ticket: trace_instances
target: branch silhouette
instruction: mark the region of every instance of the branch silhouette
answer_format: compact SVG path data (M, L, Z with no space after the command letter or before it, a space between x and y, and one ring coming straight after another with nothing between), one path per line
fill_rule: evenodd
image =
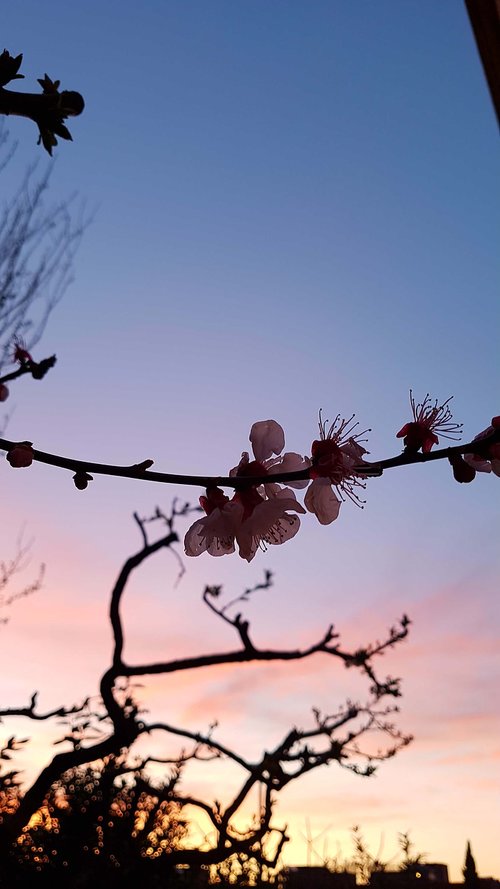
M102 475L184 486L196 486L205 488L224 487L237 490L274 482L286 483L311 479L311 468L296 471L275 473L270 472L265 475L256 475L251 477L192 475L151 471L149 467L155 462L150 458L128 466L101 463L89 460L66 457L32 448L32 457L33 461L71 471L77 476L81 474ZM439 460L451 460L454 456L469 453L481 455L486 454L492 445L500 443L500 428L496 428L488 437L424 453L416 452L412 449L406 449L398 455L376 461L364 461L353 467L353 471L364 477L379 477L386 470L416 464L422 464ZM0 449L8 452L23 443L0 437Z
M84 108L84 100L80 93L73 91L59 91L60 80L53 81L47 74L38 80L42 90L42 94L20 93L5 89L5 85L11 81L25 78L19 71L23 58L23 54L13 57L5 48L0 57L0 114L20 116L31 120L37 125L39 132L38 144L42 144L50 156L57 143L56 135L65 140L72 140L71 134L63 122L66 118L80 115Z
M257 843L269 842L269 854L263 854L263 862L272 868L287 837L286 829L272 825L273 805L277 794L289 783L316 768L334 762L360 776L372 775L378 763L393 756L412 739L398 731L391 721L398 707L383 701L401 696L400 679L378 676L374 661L387 650L407 638L410 621L405 615L384 639L352 652L342 646L332 624L318 640L305 648L263 649L252 638L249 624L239 611L234 617L228 611L246 602L255 592L268 589L273 579L269 571L261 581L224 605L220 604L221 587L205 587L201 600L218 619L232 626L240 643L235 649L130 665L125 658L125 631L121 614L122 600L133 573L155 554L164 549L173 552L178 539L175 525L180 516L188 516L191 507L174 503L169 514L157 509L149 519L134 515L141 537L141 548L124 562L110 594L109 616L113 639L110 665L100 679L100 703L88 699L81 704L38 713L36 692L28 706L0 710L0 717L21 716L34 720L60 716L70 727L59 743L69 744L69 748L54 755L20 799L19 806L4 823L3 839L9 847L42 804L53 784L66 772L88 763L131 755L135 740L158 733L187 743L176 759L148 757L121 765L120 770L138 775L149 762L173 764L179 775L189 760L228 759L243 771L243 777L226 806L180 791L173 779L165 790L154 793L182 807L191 806L209 818L214 834L209 843L194 849L175 848L168 854L169 866L178 863L195 865L217 863L234 853L250 853ZM136 701L131 680L139 676L164 675L210 666L252 662L297 661L317 655L327 656L358 670L371 681L367 702L349 702L328 715L313 709L313 723L305 728L291 727L278 744L252 761L215 736L216 723L201 732L162 721L148 721ZM242 831L234 825L234 818L257 785L263 789L263 803L256 823ZM363 746L363 739L374 732L387 740L375 754ZM151 538L151 523L166 529L166 533Z

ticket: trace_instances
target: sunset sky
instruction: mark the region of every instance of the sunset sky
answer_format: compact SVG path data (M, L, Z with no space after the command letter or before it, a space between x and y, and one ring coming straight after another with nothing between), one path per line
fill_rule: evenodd
M448 399L469 440L498 415L498 130L464 5L456 0L388 0L363 4L328 0L166 0L69 3L19 0L2 8L2 42L13 55L24 52L23 80L10 86L33 92L44 73L84 95L86 111L69 124L75 142L58 145L52 162L42 154L32 122L9 118L8 128L19 149L1 179L2 200L12 194L30 164L54 166L50 200L85 200L90 223L75 262L75 281L51 318L34 357L57 353L58 363L42 384L23 377L12 389L7 437L74 458L130 464L149 458L165 472L226 474L238 461L253 421L274 418L285 428L287 449L306 454L317 433L317 414L355 416L368 429L370 458L393 457L402 447L394 435L410 417L408 392ZM386 858L395 851L397 833L409 830L417 848L459 880L469 839L480 875L500 877L500 798L498 478L482 475L470 485L457 485L444 462L386 472L368 483L364 511L347 501L336 522L325 528L308 514L295 540L257 555L250 565L237 557L184 559L187 572L176 587L178 564L170 553L160 553L138 574L124 604L130 662L230 649L237 641L200 601L205 584L223 584L229 599L273 570L276 584L244 606L257 644L290 648L313 643L333 621L347 648L376 640L405 612L414 621L409 640L384 658L383 671L404 678L399 726L416 737L412 745L366 780L330 765L295 783L281 796L275 818L292 834L284 863L306 863L305 819L308 815L319 853L350 855L349 828L358 823L375 853L383 837ZM38 464L14 472L5 461L1 469L3 536L0 558L12 556L21 527L33 542L31 563L17 582L28 582L42 560L48 566L42 591L13 607L2 635L2 706L24 706L36 687L41 709L69 705L95 692L111 653L107 609L110 589L122 562L142 544L132 513L147 515L176 496L196 502L202 491L108 478L97 478L84 493L75 490L69 473ZM200 731L218 719L218 739L256 758L295 725L307 726L313 705L331 712L350 695L364 697L368 686L321 656L293 666L233 666L144 683L138 692L151 714ZM34 741L18 760L28 780L47 756L58 731L20 721L4 724L4 734L32 735ZM237 774L208 764L187 779L209 799L230 796Z

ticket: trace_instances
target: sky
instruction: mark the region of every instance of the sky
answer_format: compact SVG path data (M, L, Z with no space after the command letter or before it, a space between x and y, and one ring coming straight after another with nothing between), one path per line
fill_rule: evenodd
M225 475L238 461L253 422L274 417L285 428L287 449L306 454L317 435L318 409L327 417L357 415L373 459L395 456L402 446L394 435L410 417L408 395L449 398L466 439L475 436L498 414L498 212L497 125L464 6L451 0L384 0L379 4L289 0L154 0L142 5L125 1L44 4L19 0L2 10L3 42L12 54L24 53L24 77L13 88L32 91L43 73L84 94L85 112L69 123L74 138L44 158L32 122L13 118L7 125L19 148L2 177L2 200L12 193L29 165L53 166L49 200L84 201L91 220L75 262L74 282L51 317L35 358L56 352L59 362L41 384L23 377L12 391L7 435L44 450L83 459L129 464L151 457L159 471ZM258 554L250 565L237 557L184 559L188 571L177 585L178 563L168 552L160 554L135 578L124 604L127 656L132 661L225 649L237 641L200 601L205 584L222 584L229 600L273 570L276 584L244 606L257 643L292 647L312 643L333 621L347 648L375 640L405 612L413 621L409 640L385 657L385 670L404 679L398 726L415 736L414 743L367 780L330 765L294 783L280 797L275 820L289 825L288 864L306 863L305 818L309 817L319 854L350 854L349 829L358 823L374 851L394 854L398 832L407 830L428 860L448 863L452 879L460 879L468 839L481 875L500 877L498 842L500 767L498 696L498 479L481 475L470 485L456 485L446 464L398 468L368 483L364 510L345 502L337 521L325 528L308 514L295 540ZM102 477L79 493L66 472L40 465L14 472L6 462L2 469L3 559L12 555L20 528L32 543L31 562L18 582L28 581L42 561L47 565L42 591L14 607L2 632L2 702L21 707L37 687L41 709L70 704L96 691L109 659L111 638L106 613L111 587L122 563L141 543L132 512L145 516L181 497L195 503L201 491ZM293 666L260 665L189 673L176 680L145 679L139 694L152 715L201 730L217 718L219 739L257 757L295 724L306 725L314 705L331 712L350 695L365 695L366 686L320 656ZM55 730L20 721L13 727L34 739L19 760L27 780L48 757ZM235 787L233 770L206 766L189 779L211 799Z

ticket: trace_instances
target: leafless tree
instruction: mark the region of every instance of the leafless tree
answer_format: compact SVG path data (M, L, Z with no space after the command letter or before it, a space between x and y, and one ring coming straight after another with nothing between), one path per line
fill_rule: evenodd
M42 563L35 579L14 589L11 582L13 577L23 571L29 564L29 557L32 541L25 541L22 532L18 538L14 557L6 561L0 560L0 624L5 624L9 618L9 609L17 601L31 595L40 589L44 574L45 567Z
M182 793L174 779L155 791L159 800L200 812L211 824L211 832L199 849L180 845L170 851L168 867L178 863L196 868L225 860L232 854L255 855L258 849L261 863L273 868L288 837L285 828L275 826L272 819L274 801L283 788L314 769L333 763L360 776L371 776L378 763L393 756L412 739L394 727L395 700L401 695L400 680L389 676L381 679L376 669L377 657L406 638L410 622L405 615L396 627L390 629L385 639L352 651L345 649L331 624L320 638L304 648L262 648L253 638L249 622L242 615L241 607L257 589L268 589L273 579L268 571L262 582L223 605L221 587L205 587L201 600L214 616L234 628L237 646L221 652L209 651L193 656L156 661L130 665L124 657L125 630L120 610L127 585L134 572L157 552L166 549L173 551L178 540L175 523L192 511L187 504L174 504L169 515L158 509L150 519L135 517L142 539L142 547L125 561L110 595L109 616L113 637L112 661L100 679L100 706L91 701L42 713L38 710L36 693L28 705L0 709L1 719L23 716L33 721L62 717L68 721L68 729L60 742L68 749L56 753L17 802L17 808L4 823L2 840L8 849L44 801L52 785L70 769L128 752L130 760L121 770L136 774L152 762L168 764L180 769L190 760L227 759L240 769L241 777L227 805ZM279 742L252 761L217 738L215 724L198 733L175 723L148 721L136 700L132 685L140 677L176 674L221 665L260 662L293 662L320 656L358 671L369 682L366 702L349 701L326 715L314 709L312 721L307 728L292 727ZM139 761L134 755L134 744L140 738L153 735L178 740L184 747L176 759L149 757ZM261 787L261 808L254 823L241 830L234 820L253 791ZM378 735L380 744L375 751L367 736ZM151 540L151 524L163 531Z
M14 340L22 341L30 350L40 339L51 311L62 296L71 280L73 262L85 225L82 209L73 214L74 202L70 199L48 207L46 200L51 172L49 167L41 176L37 175L34 166L26 174L19 188L3 206L0 216L0 375L8 362L13 363ZM12 152L9 148L8 135L4 128L0 128L0 149L3 159L0 170L4 170Z
M86 224L82 208L73 213L75 201L70 200L47 206L46 199L51 173L49 168L39 176L33 166L26 174L20 186L0 210L0 402L4 402L9 394L8 383L25 374L30 374L34 380L40 380L55 363L55 355L35 362L28 351L40 340L51 311L62 296L71 280L73 260ZM43 574L43 565L39 570L37 577L18 589L13 589L10 581L28 562L29 545L19 539L15 556L0 563L0 623L5 623L7 608L17 600L39 590ZM10 142L5 128L0 124L0 172L4 172L15 150L15 144ZM4 415L0 428L4 427L7 419ZM8 364L16 366L9 371Z

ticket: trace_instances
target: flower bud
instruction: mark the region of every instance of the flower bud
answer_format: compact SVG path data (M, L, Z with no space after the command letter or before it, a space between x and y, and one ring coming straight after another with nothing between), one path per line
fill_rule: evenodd
M88 486L89 481L93 480L93 476L82 470L78 470L73 477L73 479L75 486L78 490L85 490Z
M30 466L33 461L34 457L32 445L30 442L22 442L13 446L7 453L6 458L12 467L17 468L22 468Z
M9 391L8 387L4 384L0 382L0 402L4 402L9 396Z
M474 480L477 471L463 459L462 455L458 454L453 454L448 458L452 468L455 480L460 483L468 483Z

